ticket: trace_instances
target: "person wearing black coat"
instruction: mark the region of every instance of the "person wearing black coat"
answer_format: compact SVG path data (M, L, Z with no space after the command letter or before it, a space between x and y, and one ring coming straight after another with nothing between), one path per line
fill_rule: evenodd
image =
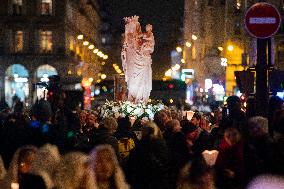
M139 142L137 146L130 154L128 162L127 161L125 172L128 183L132 186L133 189L154 189L158 188L169 189L175 188L175 180L171 177L170 172L170 165L169 152L166 144L162 137L161 133L159 129L155 123L149 123L142 128L142 138Z

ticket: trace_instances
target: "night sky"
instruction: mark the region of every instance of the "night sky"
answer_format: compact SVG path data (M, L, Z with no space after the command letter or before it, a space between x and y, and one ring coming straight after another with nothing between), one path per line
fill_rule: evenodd
M155 50L152 56L153 60L153 74L154 79L159 79L163 76L165 71L170 68L170 51L174 49L177 43L178 39L182 37L183 13L183 0L101 0L102 8L106 10L107 14L107 19L111 26L111 30L113 35L115 39L118 43L114 43L114 48L120 48L119 39L121 35L124 31L124 24L123 17L136 15L141 17L139 19L143 30L145 30L145 25L148 23L153 25L153 30L156 42L155 46Z

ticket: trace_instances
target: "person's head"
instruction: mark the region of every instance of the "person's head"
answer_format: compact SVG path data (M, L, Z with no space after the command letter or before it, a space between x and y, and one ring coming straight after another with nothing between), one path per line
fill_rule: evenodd
M191 121L195 126L199 126L201 120L201 116L199 112L195 112L192 118L191 117Z
M158 126L153 122L149 122L147 123L142 128L142 138L155 139L161 139L162 137L162 133Z
M113 150L110 146L100 146L96 148L96 153L94 161L95 167L94 165L94 170L96 174L96 178L100 181L101 180L108 180L114 175L115 169L115 164L117 164L117 160L115 154Z
M26 145L28 146L23 146L18 149L17 150L14 154L10 164L9 167L9 168L4 178L3 179L3 185L0 186L4 188L9 188L11 187L11 183L17 183L19 182L18 179L21 174L24 174L30 171L31 169L32 164L35 160L37 152L37 148L36 147L31 145Z
M35 103L34 110L34 114L37 120L44 122L45 122L49 121L52 115L52 111L51 106L49 102L43 99L41 99L41 101L40 99L36 105Z
M194 124L189 121L184 121L183 124L182 131L185 135L187 140L192 141L196 140L198 136L199 132L198 131L198 127L194 125Z
M61 189L75 189L79 188L90 189L95 187L95 181L93 178L94 174L89 165L89 158L86 154L79 152L71 152L66 154L62 157L55 174L55 184L56 188Z
M153 28L151 24L147 24L146 26L146 30L147 32L151 32Z
M177 133L181 131L181 129L182 129L179 121L175 119L168 121L165 126L165 130L170 132L173 133Z
M241 139L241 135L239 131L236 128L230 127L226 129L224 134L224 138L227 143L231 146L232 146L238 143Z
M201 186L205 185L203 184L208 184L214 182L214 177L212 169L206 162L204 158L202 156L198 156L192 161L189 173L189 178L192 182Z
M19 157L18 161L19 173L24 174L29 172L30 171L32 162L35 160L36 154L36 149L33 147L26 147L22 149L19 152Z
M129 131L131 128L132 123L131 122L129 117L119 117L117 121L118 125L118 131Z
M97 116L93 113L89 112L91 113L86 114L85 122L87 127L91 127L91 128L96 126L97 118Z
M251 118L250 118L248 122L248 131L249 137L253 137L254 138L263 136L268 135L268 119L260 116L256 116Z
M100 122L99 128L104 128L106 129L112 134L117 130L118 124L115 118L111 117L107 117L103 118L103 119L101 123Z
M162 131L164 131L165 127L165 125L170 119L170 117L166 110L162 110L158 111L157 113L155 113L154 117L154 121L161 130Z
M38 149L36 157L31 166L31 168L30 172L33 174L38 175L42 175L42 173L45 173L51 177L52 177L55 172L56 169L61 157L58 149L57 146L49 144L46 144L44 145Z
M125 178L122 170L118 162L114 149L109 145L99 145L92 150L90 156L91 167L93 170L95 174L95 178L97 183L114 181L116 188L121 188L128 189L129 187L125 181Z
M87 112L85 111L81 111L79 114L79 118L82 125L84 125L86 122Z
M205 129L203 130L209 131L210 130L210 126L211 122L210 121L210 117L208 116L202 116L202 117L200 121L200 125L199 123L200 128Z
M229 108L229 113L231 112L235 112L240 110L241 108L241 102L239 97L237 96L229 96L226 101L227 102L228 110Z

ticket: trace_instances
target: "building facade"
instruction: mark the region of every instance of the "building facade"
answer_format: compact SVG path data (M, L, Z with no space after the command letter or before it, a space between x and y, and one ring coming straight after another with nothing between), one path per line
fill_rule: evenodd
M0 7L0 91L1 99L5 98L9 105L12 105L12 97L16 95L29 105L34 97L38 97L40 91L35 84L45 80L51 75L60 75L63 82L80 83L82 78L86 86L97 80L101 67L101 62L105 55L99 50L101 41L99 29L100 27L100 16L96 0L3 0Z
M195 78L198 82L200 87L205 88L205 79L212 79L214 83L218 82L223 84L226 91L226 95L230 95L235 94L237 88L234 73L234 71L240 71L246 69L247 65L252 66L256 63L256 39L249 36L244 27L244 18L246 10L257 1L251 0L185 0L184 17L184 39L182 56L185 62L184 67L194 69ZM283 47L284 37L283 22L281 27L277 34L272 39L272 44L275 68L282 69L284 48ZM276 6L283 17L284 13L283 0L271 0L266 2L268 2Z

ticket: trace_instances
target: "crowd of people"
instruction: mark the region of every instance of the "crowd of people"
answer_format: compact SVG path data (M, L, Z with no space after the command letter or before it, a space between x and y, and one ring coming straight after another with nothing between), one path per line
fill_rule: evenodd
M0 189L126 189L130 188L137 189L224 189L259 188L259 183L270 188L283 188L284 162L284 113L282 100L276 97L270 100L272 108L267 118L258 116L248 117L241 107L241 101L237 96L232 96L227 99L227 111L221 112L217 110L210 113L195 112L190 120L182 114L180 110L167 108L156 113L153 121L137 120L133 123L129 117L109 117L101 118L96 111L80 110L60 102L54 111L47 100L39 100L28 113L21 111L11 111L8 106L3 106L0 116Z

